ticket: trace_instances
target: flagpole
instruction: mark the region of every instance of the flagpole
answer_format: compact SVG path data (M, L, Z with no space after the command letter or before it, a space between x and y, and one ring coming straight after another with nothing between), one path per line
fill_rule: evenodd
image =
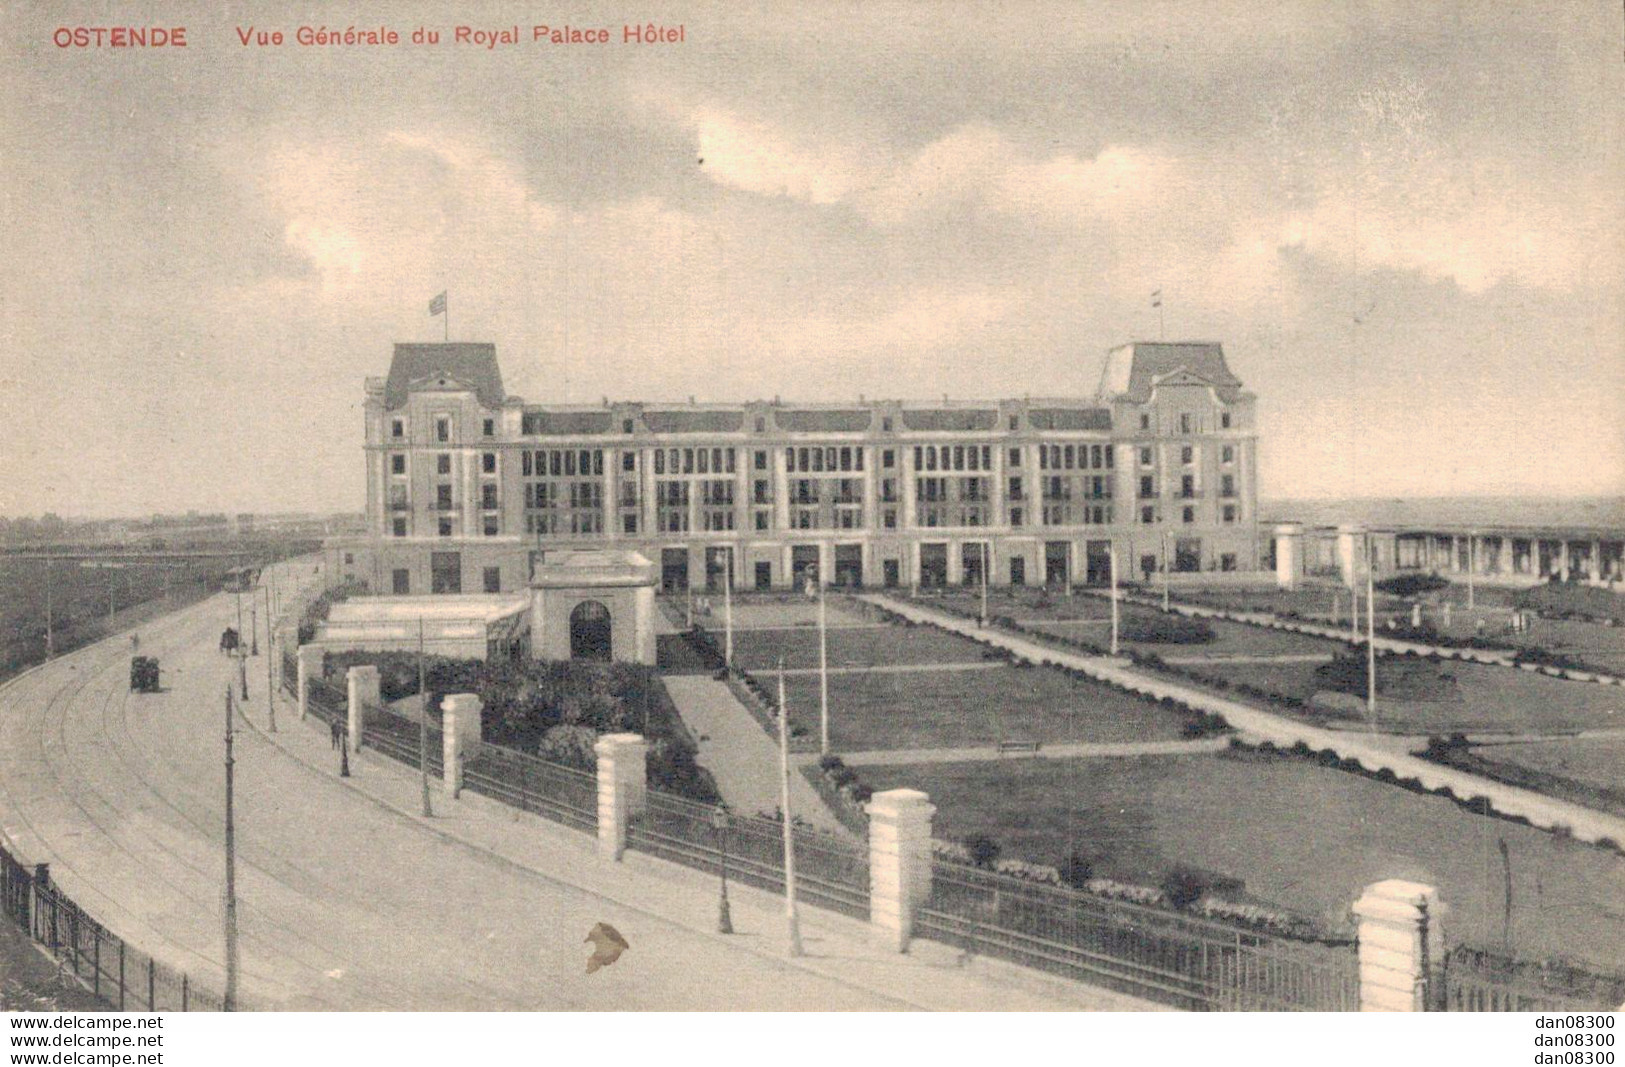
M445 342L449 343L449 290L444 292L443 319L443 338Z

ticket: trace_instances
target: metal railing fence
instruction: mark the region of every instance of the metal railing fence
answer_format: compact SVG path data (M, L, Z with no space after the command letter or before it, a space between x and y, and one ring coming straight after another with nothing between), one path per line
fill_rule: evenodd
M915 932L974 954L987 955L1190 1010L1283 1010L1350 1011L1359 1009L1358 955L1352 939L1302 940L1025 880L939 859L934 863L931 901L916 913Z

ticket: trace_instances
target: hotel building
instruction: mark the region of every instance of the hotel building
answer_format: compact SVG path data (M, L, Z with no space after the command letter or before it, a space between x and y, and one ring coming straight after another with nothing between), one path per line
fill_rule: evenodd
M596 406L535 404L506 394L492 343L397 344L387 377L367 379L365 403L366 535L328 542L331 570L386 594L505 592L522 588L549 551L583 548L635 549L656 564L663 590L720 589L728 566L736 589L787 589L820 572L832 585L890 587L980 584L985 565L992 585L1106 583L1114 546L1120 578L1143 578L1166 565L1176 571L1258 571L1255 399L1230 371L1218 343L1131 343L1107 352L1096 396L969 401L748 402L736 404L607 402Z

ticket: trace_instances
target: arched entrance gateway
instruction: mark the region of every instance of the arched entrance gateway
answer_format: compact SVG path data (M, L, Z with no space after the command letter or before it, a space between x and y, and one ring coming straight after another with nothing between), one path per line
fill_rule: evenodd
M612 626L611 613L605 605L595 600L585 600L576 606L570 614L570 651L572 659L596 661L609 661L612 657Z

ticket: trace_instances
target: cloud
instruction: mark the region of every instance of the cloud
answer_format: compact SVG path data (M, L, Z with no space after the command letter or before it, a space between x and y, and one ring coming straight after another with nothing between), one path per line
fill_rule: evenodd
M839 202L849 194L861 177L854 150L843 147L816 147L764 122L752 121L719 109L701 108L693 117L699 154L706 176L721 184L760 195L782 197L814 204L827 205Z

